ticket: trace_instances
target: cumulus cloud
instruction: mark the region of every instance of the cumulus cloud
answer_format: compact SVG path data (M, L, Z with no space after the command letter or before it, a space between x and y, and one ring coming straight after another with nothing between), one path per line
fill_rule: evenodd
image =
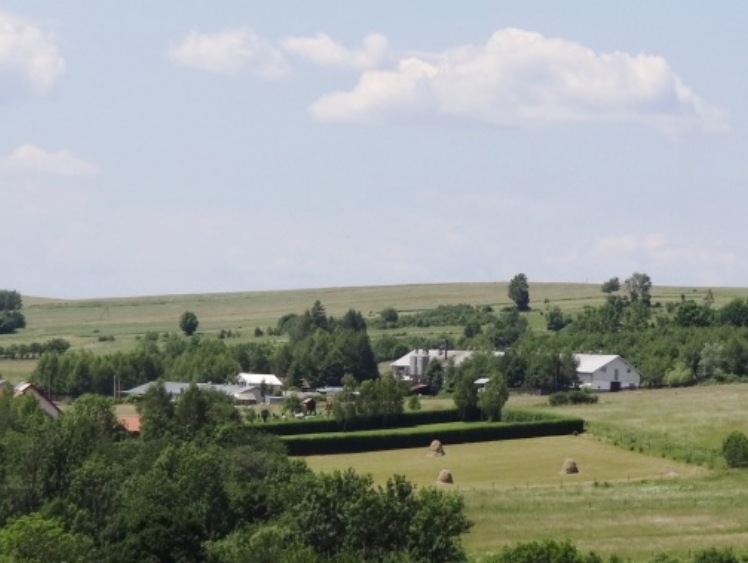
M662 57L644 54L632 55L620 52L599 53L569 40L545 37L538 33L516 29L504 29L495 32L485 44L455 47L439 54L415 56L401 59L395 69L364 72L353 90L332 93L317 100L311 107L313 116L322 121L355 122L378 121L413 112L428 112L434 115L463 118L505 126L541 125L553 123L600 120L641 122L664 131L675 132L695 127L711 131L723 131L728 127L723 112L709 106L685 85Z
M66 151L49 152L29 144L24 144L16 149L8 156L0 158L0 172L8 174L17 174L73 177L90 176L96 174L96 167Z
M168 56L171 61L180 65L221 74L235 74L246 68L250 68L258 75L269 78L275 78L283 75L287 70L287 64L281 51L271 44L260 39L250 30L246 28L224 30L216 33L192 32L180 42L169 49Z
M0 11L0 89L17 88L22 85L29 87L36 93L43 93L49 89L65 71L65 61L59 52L51 35L40 28L9 13Z
M365 70L375 68L383 61L388 49L388 41L382 34L368 34L364 39L360 48L355 50L348 49L326 34L320 33L312 37L288 37L281 41L281 45L287 52L303 58L321 66L333 66Z
M680 268L687 272L696 272L704 280L732 278L735 273L740 272L743 276L748 270L748 261L738 253L717 243L692 242L684 241L672 242L660 233L651 233L647 234L626 234L604 237L595 243L589 255L595 261L615 261L619 263L638 264L640 269L644 267L677 272Z

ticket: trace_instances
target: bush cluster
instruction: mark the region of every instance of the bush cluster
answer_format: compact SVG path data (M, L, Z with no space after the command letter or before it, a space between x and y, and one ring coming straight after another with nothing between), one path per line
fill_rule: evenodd
M592 393L586 389L582 390L578 390L565 391L561 391L553 393L549 396L549 403L551 406L555 406L575 404L593 404L599 402L599 396Z

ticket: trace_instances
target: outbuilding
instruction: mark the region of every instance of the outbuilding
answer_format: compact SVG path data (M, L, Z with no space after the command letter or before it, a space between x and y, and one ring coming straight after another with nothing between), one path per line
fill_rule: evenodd
M585 354L574 354L578 362L577 375L581 387L599 391L618 391L626 389L635 389L640 386L641 375L635 367L619 355Z

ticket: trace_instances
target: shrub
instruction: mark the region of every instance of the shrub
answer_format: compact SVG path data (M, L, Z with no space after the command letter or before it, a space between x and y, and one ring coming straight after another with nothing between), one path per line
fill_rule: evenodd
M572 404L593 404L599 402L599 396L586 389L579 390L564 391L552 393L549 397L549 404L552 406L556 406Z
M748 437L740 431L732 431L725 439L722 446L722 453L729 467L748 467Z
M729 548L724 549L710 548L695 553L693 563L738 563L741 561L736 554Z
M490 563L537 563L542 562L565 563L602 563L602 559L593 552L587 554L581 553L569 540L563 541L545 540L541 542L521 543L514 546L504 548L501 553L489 559Z

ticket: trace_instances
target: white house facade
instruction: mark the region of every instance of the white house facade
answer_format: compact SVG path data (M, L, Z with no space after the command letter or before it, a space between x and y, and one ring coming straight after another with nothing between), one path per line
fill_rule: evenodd
M579 363L577 369L577 375L581 387L599 391L615 391L639 388L641 380L641 374L636 368L619 355L581 354L574 354Z

